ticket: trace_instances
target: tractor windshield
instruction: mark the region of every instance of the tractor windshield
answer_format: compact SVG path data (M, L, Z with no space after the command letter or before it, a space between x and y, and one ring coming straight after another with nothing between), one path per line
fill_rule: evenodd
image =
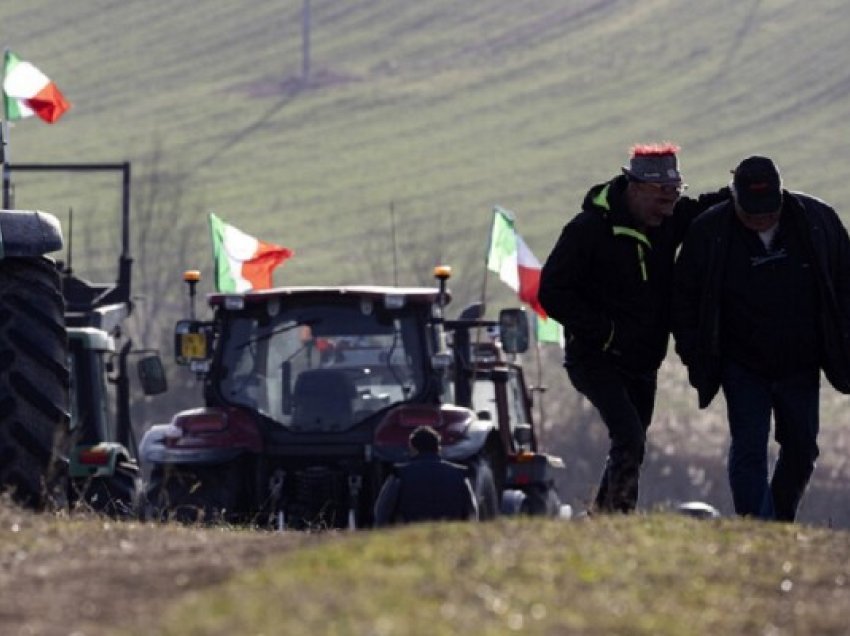
M293 431L325 432L346 430L378 411L396 403L408 400L424 389L425 377L423 359L427 347L423 339L424 308L410 307L387 310L379 300L348 297L307 303L302 298L289 309L277 298L227 314L222 331L222 349L218 379L220 393L228 403L254 409Z

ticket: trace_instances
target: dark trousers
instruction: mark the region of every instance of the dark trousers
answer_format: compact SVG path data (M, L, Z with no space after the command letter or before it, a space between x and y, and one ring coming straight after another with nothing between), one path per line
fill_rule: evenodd
M728 460L728 473L736 514L793 522L819 453L817 442L819 426L819 371L814 367L779 380L770 380L731 362L725 365L722 374L722 387L726 401L731 438ZM772 479L768 482L768 446L772 413L775 421L775 438L779 446L779 452Z
M603 512L631 512L636 508L639 491L639 475L645 452L646 432L650 424L653 411L656 391L656 373L632 374L622 371L612 364L607 356L599 355L570 363L566 368L573 386L587 398L599 412L609 434L610 448L595 501L595 508Z

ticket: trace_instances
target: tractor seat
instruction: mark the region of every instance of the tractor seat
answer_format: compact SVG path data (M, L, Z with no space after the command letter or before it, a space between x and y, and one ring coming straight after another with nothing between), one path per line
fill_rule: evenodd
M313 369L298 374L293 391L293 426L301 429L322 431L346 429L353 423L353 402L356 395L355 385L350 377L343 371L332 369Z

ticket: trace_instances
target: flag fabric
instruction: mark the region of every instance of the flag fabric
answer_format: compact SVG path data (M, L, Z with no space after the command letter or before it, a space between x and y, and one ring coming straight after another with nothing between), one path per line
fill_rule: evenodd
M538 298L542 266L520 235L516 232L512 213L497 206L493 210L494 214L487 259L487 268L498 275L503 282L517 292L519 299L529 305L538 316L536 333L539 342L561 342L561 327L554 319L548 318L546 312L540 304Z
M223 293L243 292L270 288L272 284L272 272L275 268L293 255L292 250L259 240L226 223L211 212L210 217L216 289Z
M564 330L560 323L549 317L544 318L540 316L535 316L536 320L535 329L536 338L539 343L551 343L558 344L563 347L565 343L564 336Z
M488 269L498 274L501 280L517 293L520 299L528 304L539 315L545 317L546 313L537 299L540 281L541 264L515 230L513 217L509 212L499 207L495 207L487 260Z
M49 124L56 122L71 106L53 82L31 63L21 60L16 54L6 49L4 59L4 77L3 84L4 114L6 121L12 121L36 115Z
M494 215L491 227L490 241L487 259L487 268L491 271L497 273L502 281L515 291L519 291L519 277L518 272L516 235L513 220L507 211L497 207L493 210Z

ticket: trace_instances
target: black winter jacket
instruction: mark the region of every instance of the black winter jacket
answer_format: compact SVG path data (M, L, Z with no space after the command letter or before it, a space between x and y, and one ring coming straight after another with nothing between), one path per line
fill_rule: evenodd
M405 523L434 520L455 520L478 519L477 503L468 479L466 467L443 460L436 454L421 453L409 462L396 467L396 475L391 475L385 482L375 504L375 525L380 527L397 522Z
M673 328L677 352L688 369L690 382L698 391L700 409L708 406L719 390L723 354L720 345L722 288L731 233L736 220L733 202L727 202L714 207L694 222L689 231L676 264L673 309ZM784 191L783 217L789 221L789 229L803 237L803 244L815 266L820 342L820 366L835 389L843 393L850 393L850 239L836 212L821 200L802 193Z
M542 269L539 299L546 312L564 326L566 339L566 365L570 366L589 355L605 355L618 367L628 372L641 373L656 372L667 352L670 329L670 303L675 255L692 220L710 206L729 197L728 189L701 196L698 200L682 197L676 205L674 213L659 226L644 232L639 231L625 203L626 178L622 176L589 189L579 214L566 225Z

